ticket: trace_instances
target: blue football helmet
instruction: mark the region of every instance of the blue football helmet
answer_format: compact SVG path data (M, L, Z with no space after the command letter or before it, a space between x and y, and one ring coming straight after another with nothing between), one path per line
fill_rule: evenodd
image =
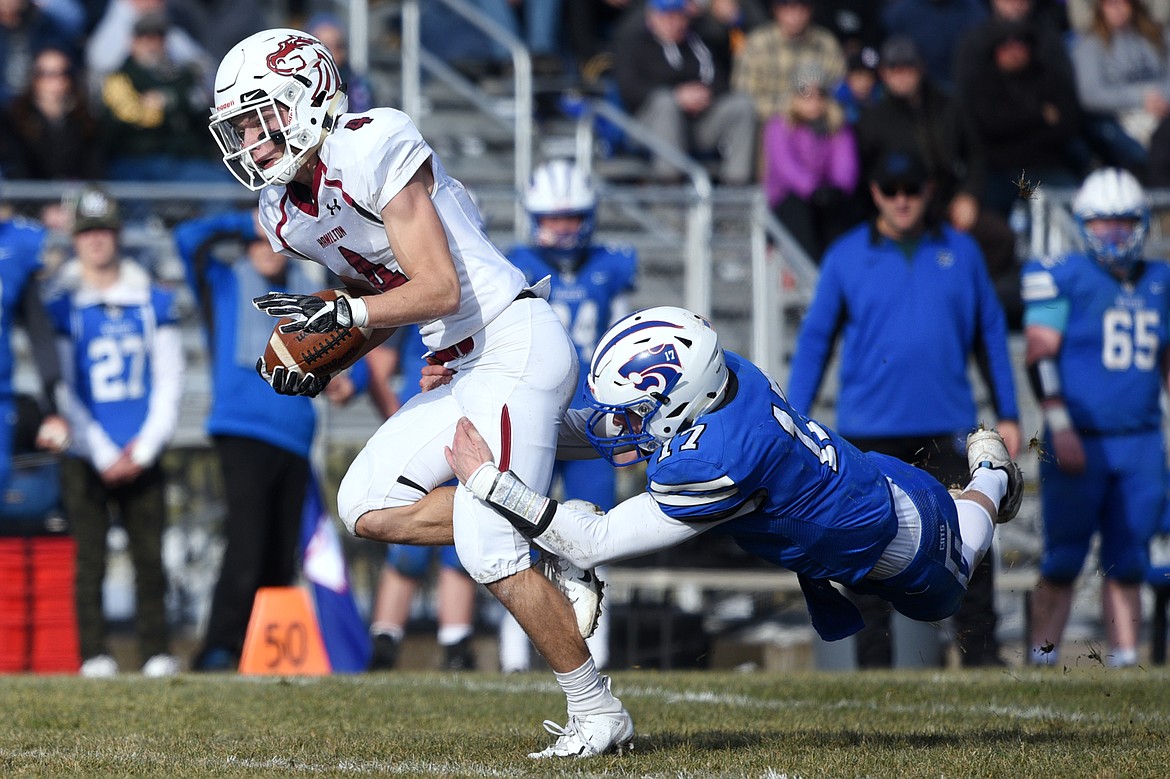
M584 250L591 244L595 221L596 195L590 177L569 160L559 159L544 163L533 172L525 196L525 205L531 219L531 235L533 243L545 251L558 266L571 268L579 262ZM556 231L541 225L542 217L570 216L582 218L579 227L572 231Z

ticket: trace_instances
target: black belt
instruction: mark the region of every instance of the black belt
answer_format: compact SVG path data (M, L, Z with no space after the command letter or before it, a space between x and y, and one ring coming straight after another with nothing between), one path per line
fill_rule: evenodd
M468 354L475 348L474 338L470 336L449 347L436 351L430 358L436 363L445 363ZM523 289L514 299L514 301L537 298L538 297L535 293L528 289Z

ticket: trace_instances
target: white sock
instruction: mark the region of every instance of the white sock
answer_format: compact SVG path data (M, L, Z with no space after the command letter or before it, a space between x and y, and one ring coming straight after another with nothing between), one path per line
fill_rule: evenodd
M993 539L995 523L983 506L971 500L957 499L955 503L958 515L958 520L962 542L962 555L968 566L968 570L972 572L989 549ZM981 473L986 469L980 469Z
M1033 646L1030 650L1028 661L1029 665L1050 666L1056 666L1059 662L1059 646L1053 645L1050 647Z
M1124 649L1118 648L1114 648L1110 654L1106 656L1106 663L1108 667L1115 668L1131 667L1137 665L1137 652L1135 648Z
M509 613L505 613L500 622L498 635L499 641L500 666L502 671L506 673L528 671L531 666L531 645L528 637L514 617Z
M1006 495L1008 487L1008 476L1005 470L983 468L978 468L974 473L971 480L965 489L978 491L987 496L995 503L997 509Z
M437 640L440 646L453 646L471 635L473 631L473 627L469 624L455 624L453 625L443 625L439 627L437 634Z
M556 678L566 697L569 716L602 713L612 713L620 711L622 706L619 700L614 697L598 672L591 656L582 666L568 673L555 673Z
M400 625L394 625L389 623L379 622L373 622L370 627L370 636L387 635L397 642L401 642L404 636L404 627Z

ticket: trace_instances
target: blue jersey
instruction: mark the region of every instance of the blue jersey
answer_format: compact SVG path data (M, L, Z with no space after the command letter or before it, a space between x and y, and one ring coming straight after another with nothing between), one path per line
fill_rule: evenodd
M0 399L12 396L12 382L14 363L11 334L17 312L29 280L40 268L40 257L45 231L28 220L14 219L0 222Z
M870 572L898 530L891 494L878 459L860 452L836 433L799 414L785 398L779 387L754 365L731 352L725 352L729 370L735 378L732 397L715 411L700 416L691 426L666 443L647 465L648 491L668 516L683 521L705 521L735 517L713 530L731 535L742 548L775 564L816 579L832 579L845 584L857 584Z
M252 298L270 291L309 294L318 288L302 263L290 262L283 287L258 274L246 259L228 264L205 254L215 237L236 235L246 239L255 238L252 212L242 211L183 222L174 229L175 242L185 267L187 280L205 315L211 349L212 397L207 422L208 434L238 436L259 440L308 458L315 430L315 412L310 398L276 395L255 371L256 360L263 352L274 325L274 319L252 306Z
M938 435L970 430L977 423L977 411L968 372L969 356L982 353L989 368L995 407L1001 419L1018 419L1005 316L977 245L970 237L947 226L923 234L909 259L901 247L866 224L846 234L827 250L814 299L802 325L787 387L794 408L809 414L839 330L842 335L837 428L849 437L896 437Z
M1160 368L1162 355L1167 346L1170 299L1170 266L1160 262L1141 262L1129 282L1120 281L1086 254L1078 252L1060 258L1029 261L1022 271L1022 295L1026 304L1024 324L1044 325L1061 332L1063 339L1058 358L1063 395L1073 423L1079 430L1100 433L1120 433L1159 429L1162 416L1159 401L1162 379Z
M75 391L80 401L116 445L123 448L137 436L148 414L152 390L153 338L159 327L178 324L174 292L152 285L140 301L132 303L93 302L85 292L63 292L48 302L46 307L58 333L70 339L73 345L73 364L65 367L73 377Z
M530 285L547 276L552 276L549 303L556 312L572 338L584 367L588 364L598 340L615 318L613 305L616 298L635 289L637 256L631 247L609 246L591 246L584 260L573 272L563 272L554 264L547 261L539 247L523 246L511 249L507 257L526 277Z

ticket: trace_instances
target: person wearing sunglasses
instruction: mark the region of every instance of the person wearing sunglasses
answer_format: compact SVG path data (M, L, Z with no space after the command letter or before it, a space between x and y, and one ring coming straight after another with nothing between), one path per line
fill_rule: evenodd
M916 152L894 150L884 153L871 169L868 188L877 210L876 216L846 233L826 250L816 291L801 328L788 385L788 400L799 413L825 418L824 409L814 415L814 403L838 336L842 341L835 427L857 448L894 456L928 471L949 487L962 482L967 473L964 438L981 422L999 429L1011 458L1019 452L1020 435L1005 316L975 239L937 218L930 206L935 187L924 162ZM961 662L966 666L1002 664L995 638L996 617L993 606L990 555L976 569L963 605L955 618ZM868 627L857 638L857 663L862 668L889 667L895 660L889 633L889 607L858 599ZM992 412L977 408L966 367L975 355L991 392Z

